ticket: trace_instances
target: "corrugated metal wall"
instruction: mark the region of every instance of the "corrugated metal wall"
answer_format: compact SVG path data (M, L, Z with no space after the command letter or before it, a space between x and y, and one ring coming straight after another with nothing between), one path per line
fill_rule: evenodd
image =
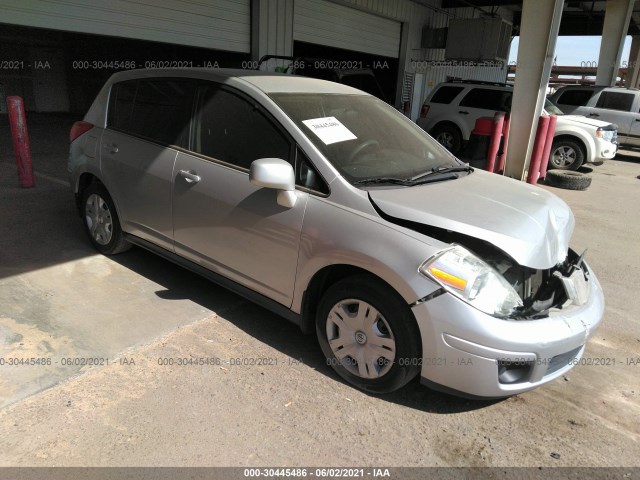
M296 40L377 55L398 58L400 46L401 22L364 11L344 6L324 0L295 0L294 7L294 23L293 38Z
M42 0L2 0L0 22L19 25L164 42L237 52L250 52L250 0L209 0L205 2L197 2L186 0L108 0L59 0L54 2Z
M253 7L256 11L252 12L254 18L259 17L258 44L254 46L254 50L253 54L256 59L268 54L273 55L285 55L289 56L293 54L293 22L294 0L270 0L264 1L254 2Z

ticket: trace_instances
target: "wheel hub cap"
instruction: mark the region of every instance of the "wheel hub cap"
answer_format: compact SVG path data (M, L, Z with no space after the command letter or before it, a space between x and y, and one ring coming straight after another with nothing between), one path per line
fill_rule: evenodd
M94 241L101 245L107 245L111 240L113 233L112 217L108 206L104 199L99 194L92 194L87 199L85 206L85 221L90 234Z
M362 332L358 331L355 335L356 342L361 345L362 345L366 344L367 338L366 334Z
M379 378L389 372L396 357L396 344L391 328L382 314L374 307L365 301L357 299L346 299L334 305L327 318L326 325L327 340L333 353L343 367L352 374L362 378L371 379Z

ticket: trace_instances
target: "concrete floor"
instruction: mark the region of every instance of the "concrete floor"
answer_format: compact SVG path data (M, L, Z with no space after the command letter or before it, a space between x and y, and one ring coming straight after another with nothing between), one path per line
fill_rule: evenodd
M583 193L547 188L568 201L578 222L572 244L578 251L588 247L587 258L604 287L608 307L603 325L587 348L586 359L615 358L615 364L578 366L567 376L533 392L497 402L473 402L434 392L415 383L389 396L370 396L346 386L324 363L314 337L302 335L293 325L190 273L137 248L113 259L96 255L85 238L66 183L66 138L71 119L64 117L55 131L32 125L37 187L30 190L19 189L5 127L0 128L0 358L51 357L52 365L0 366L0 443L0 466L183 466L312 465L337 466L640 466L640 333L638 284L640 277L640 155L629 152L593 170L593 185ZM109 363L98 367L63 366L66 358L97 358ZM209 365L160 365L165 360L212 358ZM266 360L267 365L237 366L232 361L245 358Z

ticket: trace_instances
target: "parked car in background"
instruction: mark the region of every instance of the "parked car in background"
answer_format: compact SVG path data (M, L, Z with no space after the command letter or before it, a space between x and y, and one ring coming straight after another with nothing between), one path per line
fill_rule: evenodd
M478 397L505 397L536 388L560 376L580 362L587 340L595 334L604 312L603 292L590 266L569 245L574 226L574 215L564 201L544 189L472 168L458 160L410 120L379 99L346 85L303 77L246 70L202 69L125 70L110 77L83 120L72 127L68 169L71 185L89 240L98 251L112 256L135 244L205 276L298 324L304 332L315 332L326 361L344 380L363 390L380 393L394 391L418 376L431 387ZM257 315L254 321L274 321Z
M447 82L437 85L425 100L417 123L454 154L459 154L474 128L475 122L480 117L493 117L496 111L510 112L513 87L505 84L464 80ZM549 168L576 170L584 163L598 163L614 157L617 150L617 132L614 124L582 116L566 115L548 100L545 105L545 111L558 115L554 139L549 159Z
M618 128L618 144L630 147L640 147L640 90L617 87L572 85L560 88L549 98L565 112L570 114L583 115L589 118L615 123Z

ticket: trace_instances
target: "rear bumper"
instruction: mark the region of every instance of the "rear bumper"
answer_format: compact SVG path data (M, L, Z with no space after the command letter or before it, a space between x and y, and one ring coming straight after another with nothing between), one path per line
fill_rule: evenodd
M421 332L423 353L421 377L424 383L473 397L494 398L504 397L527 391L549 382L571 369L582 357L587 340L592 336L600 324L604 311L604 299L601 287L592 272L590 278L590 296L588 302L584 305L553 312L549 317L537 320L510 321L497 319L474 308L448 293L414 306L413 310Z

